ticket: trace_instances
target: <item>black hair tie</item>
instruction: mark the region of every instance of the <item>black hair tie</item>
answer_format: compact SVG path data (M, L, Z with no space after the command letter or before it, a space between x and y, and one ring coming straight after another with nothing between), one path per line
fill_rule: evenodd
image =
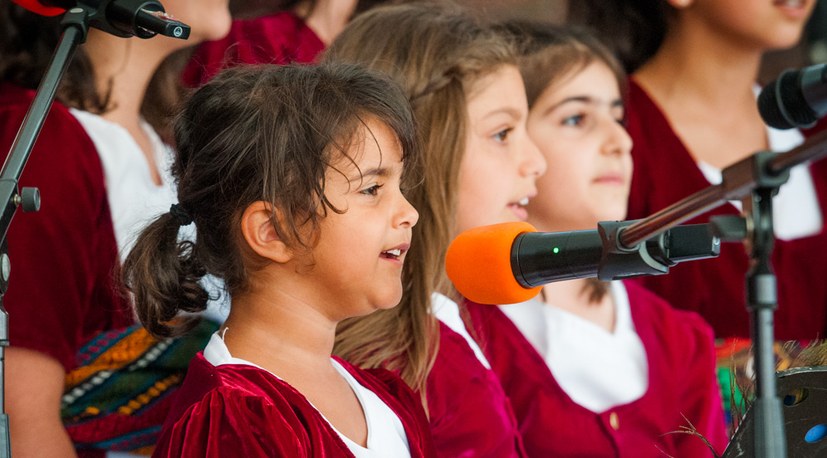
M193 219L185 209L179 204L172 204L170 208L169 212L172 216L176 218L180 226L186 226L193 223Z

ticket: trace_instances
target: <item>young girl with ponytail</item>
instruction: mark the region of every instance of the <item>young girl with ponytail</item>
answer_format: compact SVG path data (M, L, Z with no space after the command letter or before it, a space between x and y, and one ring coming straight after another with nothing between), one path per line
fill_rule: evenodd
M192 313L204 310L209 295L198 281L209 273L223 280L232 299L229 317L202 352L193 359L156 449L156 456L383 456L422 457L432 452L423 408L403 381L385 370L363 371L331 355L337 323L344 319L396 306L402 295L401 274L418 214L400 191L417 153L411 113L403 95L391 82L357 67L344 65L311 67L271 66L230 69L193 94L178 118L174 132L178 149L172 171L176 179L179 203L146 227L124 265L126 282L134 294L139 319L155 335L164 336L191 327ZM180 241L179 228L195 222L196 242Z

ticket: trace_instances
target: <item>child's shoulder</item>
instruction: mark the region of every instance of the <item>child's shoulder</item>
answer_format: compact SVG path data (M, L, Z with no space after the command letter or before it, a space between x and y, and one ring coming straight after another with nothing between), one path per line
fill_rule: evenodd
M225 410L229 413L246 413L252 417L260 417L272 421L277 417L288 417L300 412L314 410L305 397L289 384L267 371L252 365L232 364L213 365L204 357L203 353L199 353L191 360L185 380L176 394L175 404L171 413L173 417L183 417L203 410L213 412Z
M178 391L158 447L163 456L228 456L241 453L235 456L296 456L310 443L307 428L323 429L322 425L309 425L305 422L314 419L313 408L299 392L265 370L252 366L230 364L215 366L209 363L200 352L191 361L185 381ZM201 434L219 431L222 439L219 443L205 443ZM257 452L245 453L251 444L255 444Z

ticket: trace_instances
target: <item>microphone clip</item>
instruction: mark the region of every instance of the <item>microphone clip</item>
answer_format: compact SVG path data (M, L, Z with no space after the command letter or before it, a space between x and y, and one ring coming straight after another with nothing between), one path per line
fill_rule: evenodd
M669 268L681 262L711 258L719 256L721 239L714 223L684 225L675 227L659 235L632 247L625 246L621 241L622 231L637 221L604 221L598 223L598 232L603 243L603 252L597 271L597 278L604 281L615 280L645 275L660 275L668 273Z
M145 39L160 35L186 40L189 36L191 31L191 27L166 15L163 5L159 1L151 0L80 0L75 7L69 9L64 17L64 24L70 23L76 25L80 22L85 22L81 25L85 33L86 28L85 24L116 36L126 38L134 36ZM81 21L76 18L81 17Z
M625 247L620 240L620 235L623 229L635 221L603 221L598 223L598 233L603 243L602 257L598 267L597 278L603 281L607 281L643 275L659 275L668 273L669 266L673 265L668 258L661 256L659 261L649 251L651 240L633 247ZM662 250L665 237L661 236L652 244L652 248Z

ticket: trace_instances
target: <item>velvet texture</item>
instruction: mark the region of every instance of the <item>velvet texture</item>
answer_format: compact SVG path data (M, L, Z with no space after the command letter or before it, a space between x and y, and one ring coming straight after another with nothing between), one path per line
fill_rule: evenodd
M19 182L19 187L32 186L39 188L42 199L40 211L35 213L17 212L10 226L7 239L12 268L8 291L4 298L4 305L9 314L10 346L37 351L57 360L67 373L80 365L77 356L80 349L100 333L127 326L133 322L128 302L116 289L115 274L118 264L118 254L107 197L102 166L97 150L83 128L63 104L54 102ZM7 83L0 83L0 155L4 162L35 93ZM81 456L104 456L102 451L80 451Z
M697 457L714 456L701 439L687 434L670 434L691 423L714 447L717 452L723 452L727 442L721 399L715 373L715 357L711 330L698 315L674 309L648 291L627 282L632 318L647 354L648 372L648 390L639 400L598 413L592 412L574 402L560 387L542 357L501 310L496 306L468 303L469 312L492 365L513 405L528 456L605 457Z
M317 458L354 456L330 425L302 394L286 383L268 372L252 366L240 365L213 366L199 353L192 361L185 381L178 393L176 401L153 456L158 457L312 457ZM398 377L383 370L363 371L345 362L340 361L359 383L371 390L396 413L405 428L412 457L430 457L435 455L425 415L419 400Z
M59 361L67 372L77 367L76 352L100 332L132 324L128 302L116 291L114 275L118 263L117 250L107 198L102 167L97 151L83 128L61 103L55 101L20 180L19 187L34 186L40 189L42 204L39 213L17 212L10 227L7 239L12 266L9 288L3 302L9 314L10 343L14 347L22 347L43 353ZM6 83L0 83L0 156L5 159L35 93Z
M440 344L436 360L427 381L427 395L431 427L438 456L448 458L464 458L479 457L500 458L526 456L523 447L512 408L495 374L482 365L464 338L440 322Z
M635 164L631 191L628 218L632 219L645 217L710 185L685 146L676 135L663 113L650 97L632 80L627 108L628 130L634 141L632 153ZM699 312L712 326L716 337L749 337L749 318L746 306L745 279L749 260L743 246L738 243L722 244L720 257L714 259L684 263L671 268L669 275L645 277L637 280L676 307ZM824 338L827 327L827 235L822 227L822 232L816 235L790 241L776 240L772 260L778 281L778 297L779 307L775 313L775 334L777 339L784 340ZM827 218L827 161L821 161L809 166L824 219ZM726 204L689 222L694 223L706 222L711 216L740 214L734 206Z
M241 64L269 64L312 63L326 46L304 21L286 10L272 15L251 19L235 20L228 35L220 40L202 43L196 50L183 74L184 83L190 87L198 87L206 83L222 69Z

